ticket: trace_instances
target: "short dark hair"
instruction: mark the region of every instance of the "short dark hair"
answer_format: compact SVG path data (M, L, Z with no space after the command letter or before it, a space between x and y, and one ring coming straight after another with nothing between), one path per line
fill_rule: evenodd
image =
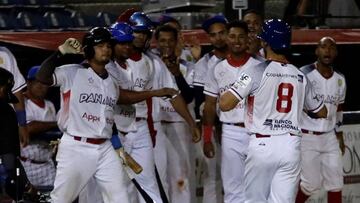
M158 40L159 38L160 31L161 32L169 32L173 33L173 34L176 40L178 37L178 30L175 28L169 25L163 25L161 26L160 26L156 29L155 34L155 39Z
M249 29L248 28L247 23L242 20L236 20L234 21L233 21L227 24L226 27L226 28L228 32L231 28L236 27L234 28L239 28L243 29L246 33L249 33Z
M263 19L263 15L258 11L254 9L249 9L245 11L242 16L243 17L248 14L251 14L252 13L260 17L262 21Z

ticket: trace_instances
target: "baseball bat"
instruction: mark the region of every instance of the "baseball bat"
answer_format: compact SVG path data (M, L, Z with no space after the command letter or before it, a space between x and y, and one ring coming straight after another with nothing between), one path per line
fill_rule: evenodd
M111 138L111 142L113 146L120 158L125 158L126 164L137 174L141 173L143 169L141 165L136 162L128 153L124 151L121 143L119 138L117 134L114 134Z
M135 178L131 173L129 170L129 167L125 166L124 169L128 176L135 186L141 195L144 199L146 203L154 203L153 199L149 196L147 192L142 188Z

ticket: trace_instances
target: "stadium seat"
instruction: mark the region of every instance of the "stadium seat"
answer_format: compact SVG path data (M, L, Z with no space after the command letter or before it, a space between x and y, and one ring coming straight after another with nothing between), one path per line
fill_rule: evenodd
M13 31L15 29L15 25L14 25L15 23L13 19L13 18L8 15L4 13L0 13L0 30L3 31Z
M0 0L0 5L4 6L11 5L21 5L23 4L23 0Z
M73 11L71 15L71 18L73 26L73 27L69 29L74 30L87 30L95 25L92 23L97 21L95 20L97 20L95 16L88 16L83 14L83 13L75 11Z
M109 26L116 21L117 16L111 14L106 12L99 12L96 17L97 19L97 25L93 25L96 26L107 27Z
M41 18L37 13L25 11L21 11L17 14L16 19L16 31L38 31L42 29L43 27L43 22Z
M55 30L67 30L67 29L72 27L72 22L70 16L71 14L68 12L64 10L65 11L48 11L44 14L43 18L45 26L43 30L45 31L50 30L48 31Z

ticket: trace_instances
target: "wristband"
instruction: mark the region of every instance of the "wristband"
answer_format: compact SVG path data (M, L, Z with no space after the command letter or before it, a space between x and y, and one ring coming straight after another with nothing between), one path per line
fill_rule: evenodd
M211 125L203 125L203 135L204 143L210 143L211 141L212 134L213 130L213 126Z
M120 140L117 134L113 134L110 140L114 149L116 150L122 147L121 141Z
M16 115L18 122L19 126L25 126L26 124L26 111L24 110L18 110L16 111Z

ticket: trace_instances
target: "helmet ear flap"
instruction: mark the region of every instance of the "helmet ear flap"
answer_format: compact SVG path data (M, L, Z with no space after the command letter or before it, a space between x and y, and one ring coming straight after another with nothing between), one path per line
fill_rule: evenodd
M94 48L91 46L87 45L83 47L86 60L87 59L92 59L94 57L95 53Z

